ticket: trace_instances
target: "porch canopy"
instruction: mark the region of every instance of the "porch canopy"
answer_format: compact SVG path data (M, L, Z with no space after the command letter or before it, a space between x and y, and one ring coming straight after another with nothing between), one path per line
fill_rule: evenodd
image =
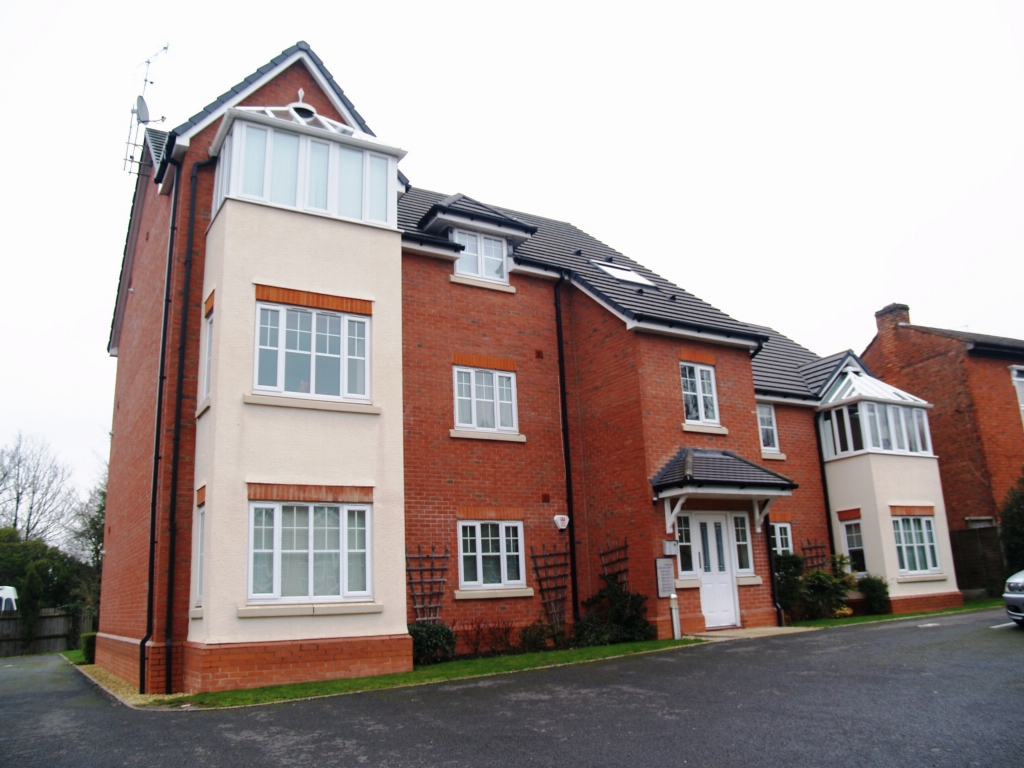
M674 519L688 498L712 499L751 500L753 507L755 529L759 532L771 505L777 498L791 495L798 486L791 479L737 455L730 451L683 447L651 480L656 500L663 500L667 533L672 535Z

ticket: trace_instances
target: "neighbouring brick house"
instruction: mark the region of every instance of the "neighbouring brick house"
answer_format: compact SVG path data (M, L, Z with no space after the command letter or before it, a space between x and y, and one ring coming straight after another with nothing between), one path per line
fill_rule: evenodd
M861 357L880 378L921 395L935 405L929 420L945 493L951 532L992 528L999 524L998 508L1024 468L1024 340L912 325L907 305L892 303L876 313L877 333ZM970 548L973 573L967 586L984 586L983 582L999 583L1002 571L1001 557L990 541L984 548L989 575L984 575L976 538L984 534L955 534L954 541Z
M948 569L941 490L925 469L936 461L927 448L912 456L851 430L886 402L928 404L875 381L851 352L822 359L772 330L737 321L569 224L413 187L397 167L405 152L378 139L307 44L299 42L171 132L147 130L109 345L118 363L110 465L103 598L96 662L148 691L200 691L410 669L409 621L439 617L452 624L522 626L542 617L572 621L614 558L630 589L649 595L649 615L661 638L673 633L666 588L678 594L683 631L775 624L781 616L773 596L772 553L798 552L823 560L833 548L891 579L894 611L961 600ZM918 495L911 501L876 481L897 460L923 467ZM856 470L862 473L830 512L825 490ZM917 551L899 533L903 520L932 537ZM822 458L818 433L836 440ZM836 433L840 409L851 425Z

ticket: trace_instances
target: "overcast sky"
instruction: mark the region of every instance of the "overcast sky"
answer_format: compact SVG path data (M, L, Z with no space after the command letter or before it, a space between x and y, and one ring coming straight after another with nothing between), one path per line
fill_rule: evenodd
M105 352L130 209L132 180L121 168L131 107L142 86L143 60L169 42L169 52L155 59L146 95L152 112L173 127L300 38L309 42L378 136L409 151L401 166L414 185L571 222L741 320L772 326L820 354L866 346L874 332L873 312L893 300L908 303L915 323L1024 338L1024 98L1024 4L1016 2L694 3L593 2L361 3L64 3L3 0L0 6L0 85L6 116L0 123L4 341L0 369L0 444L19 430L45 438L74 469L81 486L92 484L107 453L116 364Z

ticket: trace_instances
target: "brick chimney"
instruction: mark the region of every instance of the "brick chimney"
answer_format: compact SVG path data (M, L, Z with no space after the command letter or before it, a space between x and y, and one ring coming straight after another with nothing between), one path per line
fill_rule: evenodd
M909 306L904 304L896 303L891 303L875 313L876 323L878 331L882 331L893 328L900 323L905 323L909 324L910 320L909 313Z

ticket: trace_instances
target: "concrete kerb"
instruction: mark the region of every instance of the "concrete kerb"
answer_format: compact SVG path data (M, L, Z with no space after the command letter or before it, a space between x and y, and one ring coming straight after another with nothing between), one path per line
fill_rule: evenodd
M88 680L123 705L129 708L144 711L152 711L157 708L155 704L186 696L186 693L166 694L139 694L134 686L121 678L96 665L76 665L61 654L62 659L74 668Z

